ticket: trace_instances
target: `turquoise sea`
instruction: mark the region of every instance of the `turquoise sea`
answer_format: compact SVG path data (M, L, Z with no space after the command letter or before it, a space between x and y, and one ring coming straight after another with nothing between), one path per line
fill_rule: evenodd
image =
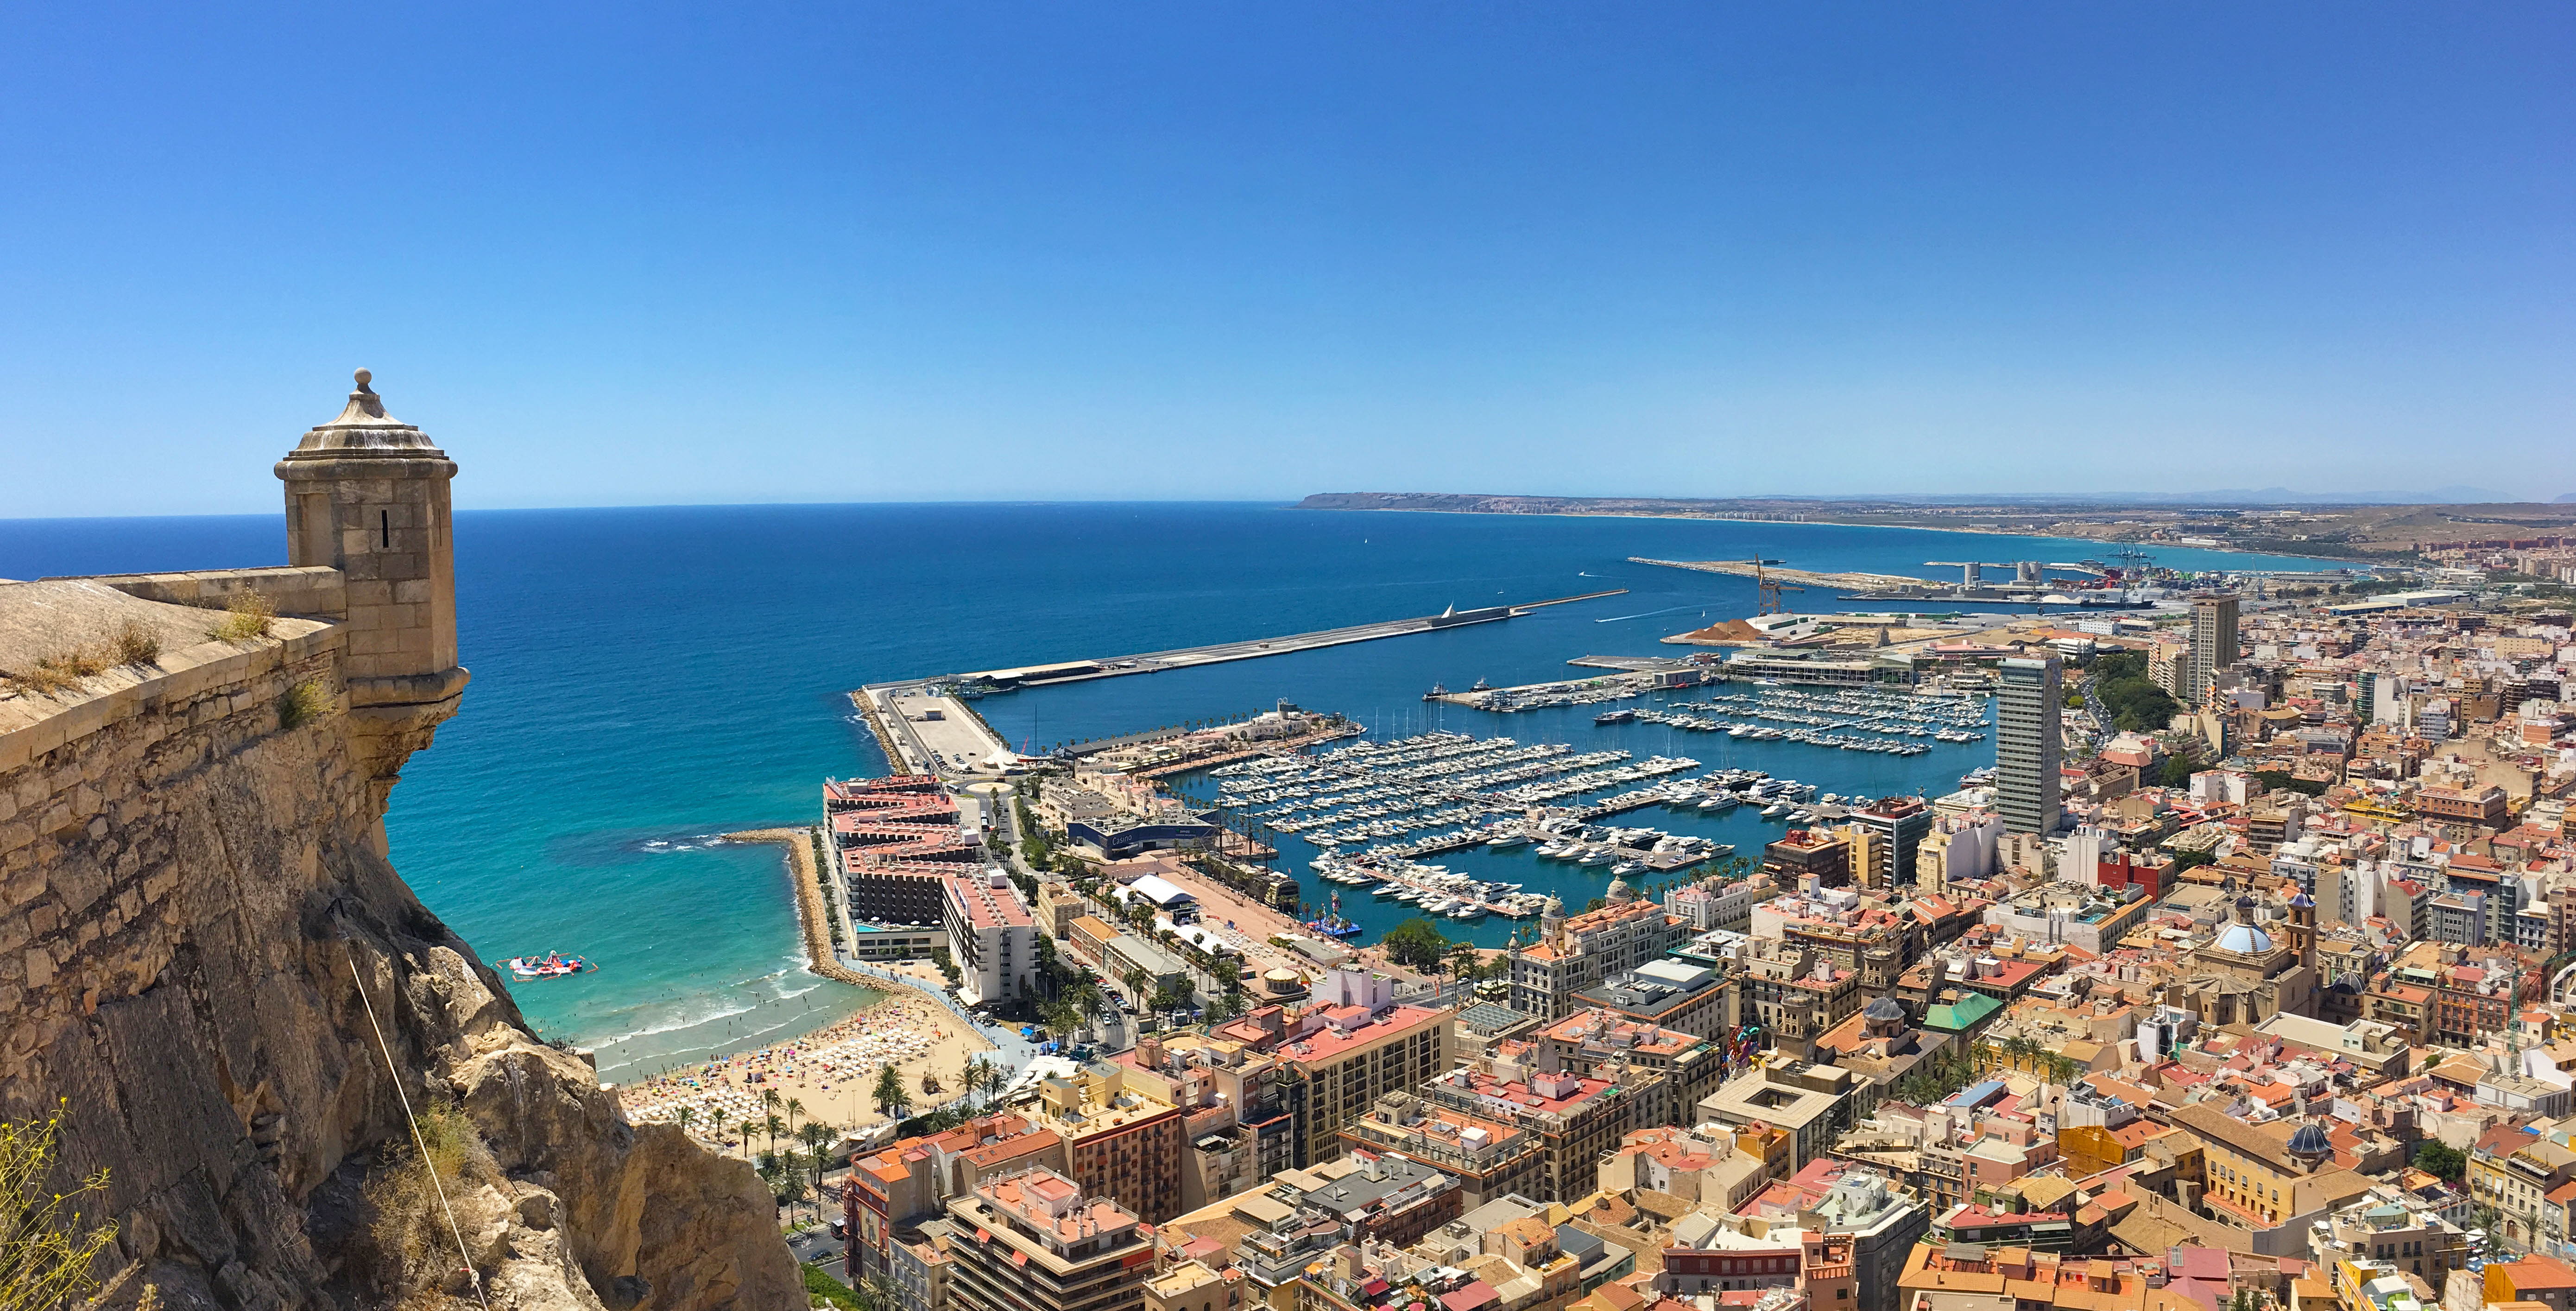
M1579 654L1672 654L1659 637L1754 609L1750 581L1629 564L1626 558L1781 558L1795 567L1935 574L1927 559L2086 558L2102 548L2074 541L1781 523L1297 511L1268 504L1076 504L788 506L469 512L457 516L460 639L474 679L461 712L407 768L388 821L395 861L425 901L490 959L555 949L594 957L599 973L518 986L519 1003L548 1035L608 1047L604 1078L806 1027L856 994L803 972L789 889L775 848L715 843L717 832L809 820L821 777L878 774L885 766L843 694L866 681L1193 645L1624 587L1629 594L1543 610L1515 620L1246 662L987 697L979 707L1001 732L1034 746L1262 709L1281 699L1352 715L1389 734L1433 726L1531 741L1602 742L1794 776L1844 794L1939 788L1993 757L1991 740L1906 759L1682 733L1650 724L1596 729L1586 709L1503 716L1425 705L1425 688L1556 680ZM0 522L0 578L283 563L283 528L275 516ZM1447 860L1582 899L1598 894L1607 874L1539 861L1524 852ZM1767 826L1748 814L1709 820L1652 809L1627 822L1709 833L1756 851ZM2319 568L2317 561L2162 548L2155 559L2174 568ZM1345 907L1375 934L1398 915L1362 895ZM1509 923L1488 922L1474 936L1499 942ZM1292 840L1282 857L1301 868L1310 851Z

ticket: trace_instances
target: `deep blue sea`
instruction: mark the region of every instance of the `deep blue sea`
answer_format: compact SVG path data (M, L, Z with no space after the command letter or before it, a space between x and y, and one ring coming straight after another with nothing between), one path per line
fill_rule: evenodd
M1801 778L1834 793L1948 790L1964 770L1992 762L1992 740L1905 759L1632 725L1597 729L1585 708L1507 716L1425 705L1427 687L1531 683L1579 674L1564 662L1584 654L1674 654L1659 637L1754 610L1750 581L1626 563L1627 558L1779 558L1796 567L1942 575L1923 561L1975 557L2081 559L2103 548L2073 541L1780 523L1299 511L1265 504L1078 504L790 506L464 512L457 518L460 641L473 678L461 712L406 769L388 821L394 860L420 896L489 959L554 948L602 961L599 973L518 986L519 1003L545 1032L645 1060L743 1045L849 1003L854 992L805 973L778 852L710 842L718 832L810 820L822 777L881 773L885 765L845 698L849 688L886 679L1186 646L1625 587L1629 594L1546 609L1512 620L1239 663L991 696L978 708L1015 741L1039 745L1264 709L1279 700L1350 714L1391 735L1430 726L1530 741L1602 742ZM275 515L207 518L0 521L0 578L283 563L284 529ZM1525 851L1444 858L1584 901L1608 883L1606 873L1539 861ZM1718 820L1648 809L1625 821L1713 835L1755 853L1770 826L1743 812ZM2160 548L2157 562L2179 568L2321 568L2315 561ZM1376 933L1399 915L1362 894L1344 908ZM1292 840L1284 853L1316 897L1333 890L1303 871L1311 850ZM1498 943L1510 924L1494 920L1473 932Z

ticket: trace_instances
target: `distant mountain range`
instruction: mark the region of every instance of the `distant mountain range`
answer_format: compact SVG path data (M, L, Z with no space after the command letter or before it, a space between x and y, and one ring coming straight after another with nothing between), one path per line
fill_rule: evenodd
M2304 492L2285 488L2231 489L2179 493L2163 492L1964 493L1956 494L1894 493L1841 495L1782 494L1706 497L1545 496L1501 494L1355 492L1309 494L1301 508L1327 509L1396 508L1465 510L1480 508L1542 513L1550 505L1645 512L1652 506L1735 506L1782 503L1923 505L2236 506L2329 505L2480 505L2534 504L2540 502L2487 488L2453 485L2419 491ZM2567 493L2547 503L2576 505L2576 493Z

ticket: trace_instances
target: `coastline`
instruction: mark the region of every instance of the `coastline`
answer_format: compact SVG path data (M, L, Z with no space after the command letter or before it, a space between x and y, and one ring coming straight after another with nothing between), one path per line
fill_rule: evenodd
M799 925L809 969L823 977L881 992L884 980L841 966L832 950L827 908L820 888L820 872L814 861L814 844L820 840L819 828L812 827L746 830L719 835L725 842L749 844L775 844L785 847L789 874L795 890Z
M809 970L820 978L865 989L875 999L855 1009L806 1010L779 1027L781 1033L766 1047L720 1055L618 1086L620 1104L633 1122L672 1122L683 1105L692 1109L690 1133L724 1150L749 1157L767 1138L714 1131L711 1126L761 1118L767 1090L802 1104L797 1118L853 1133L886 1122L871 1097L879 1070L891 1064L914 1101L908 1113L923 1113L960 1097L962 1068L973 1058L997 1047L919 983L852 970L834 959L813 845L819 833L814 827L779 827L723 833L723 842L783 846ZM924 1076L935 1078L940 1092L925 1090Z
M2310 561L2322 565L2365 572L2375 561L2307 556L2226 546L2203 546L2169 542L2054 536L1975 527L1872 523L1820 518L1782 519L1741 519L1715 514L1702 515L1633 513L1614 511L1502 511L1374 506L1362 507L1308 507L1292 505L1285 508L1324 513L1388 513L1500 518L1611 518L1700 523L1743 523L1782 527L1834 527L1887 531L1908 531L1994 536L2036 541L2084 542L2100 546L2132 546L2144 549L2165 548Z

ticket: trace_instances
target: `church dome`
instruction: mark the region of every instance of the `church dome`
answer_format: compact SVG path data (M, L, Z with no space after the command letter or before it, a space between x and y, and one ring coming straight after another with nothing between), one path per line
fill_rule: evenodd
M2332 1155L2331 1143L2325 1130L2312 1121L2301 1125L2291 1136L2286 1151L2292 1156L2323 1157Z
M1891 997L1881 997L1868 1004L1863 1013L1866 1020L1873 1021L1903 1021L1907 1019L1907 1014L1903 1006Z
M1551 894L1543 909L1543 916L1560 918L1564 915L1565 907L1561 897Z
M2215 945L2221 950L2244 955L2259 955L2272 950L2272 938L2261 929L2249 923L2237 923L2229 926L2220 934Z
M1608 902L1613 905L1623 905L1635 901L1635 894L1631 885L1625 879L1615 878L1609 885L1605 895Z

